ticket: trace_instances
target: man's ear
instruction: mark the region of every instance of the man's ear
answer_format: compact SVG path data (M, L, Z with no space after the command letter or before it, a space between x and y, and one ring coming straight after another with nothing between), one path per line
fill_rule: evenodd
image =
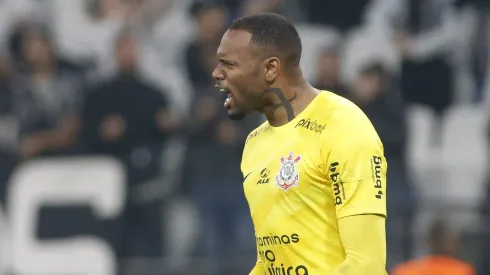
M266 82L271 83L273 83L276 79L279 73L280 69L280 60L276 57L270 57L265 60L265 78Z

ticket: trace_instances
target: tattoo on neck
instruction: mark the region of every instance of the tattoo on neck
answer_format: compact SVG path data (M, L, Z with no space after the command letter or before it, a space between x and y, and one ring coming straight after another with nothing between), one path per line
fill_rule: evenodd
M295 94L290 98L286 100L290 103L294 101L297 97L297 94ZM273 107L275 109L279 108L280 107L285 105L282 103L276 103L278 104L274 104Z
M277 88L270 88L264 92L264 94L272 92L272 93L276 94L279 99L282 103L275 104L272 106L275 110L276 109L280 107L284 107L286 111L287 115L289 121L293 120L295 116L293 108L291 104L291 102L295 100L298 94L294 94L290 99L287 99L284 93L281 89Z

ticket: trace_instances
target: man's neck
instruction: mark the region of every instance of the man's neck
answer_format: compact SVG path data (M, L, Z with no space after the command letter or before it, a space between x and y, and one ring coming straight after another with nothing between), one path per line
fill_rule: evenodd
M281 126L291 121L311 103L318 93L319 92L305 81L301 81L300 85L294 86L290 86L286 88L275 87L271 88L264 92L264 96L265 96L271 99L271 103L261 111L267 118L270 125L276 127Z

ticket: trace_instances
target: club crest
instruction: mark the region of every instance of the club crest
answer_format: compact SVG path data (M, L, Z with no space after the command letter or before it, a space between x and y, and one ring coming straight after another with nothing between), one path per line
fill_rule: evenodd
M295 186L297 187L300 177L296 168L296 163L301 160L301 156L295 156L291 151L287 157L281 157L280 162L281 162L281 166L276 176L276 185L280 188L286 191Z

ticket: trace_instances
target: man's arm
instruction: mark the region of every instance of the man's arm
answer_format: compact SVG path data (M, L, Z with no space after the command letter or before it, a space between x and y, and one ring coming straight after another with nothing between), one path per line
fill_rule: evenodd
M29 158L45 151L64 149L74 145L78 138L80 127L80 118L76 115L69 115L61 120L58 128L53 130L48 130L35 133L29 134L21 138L20 147L22 157Z
M365 215L358 215L350 216L339 219L338 223L339 227L340 235L346 254L346 258L343 263L334 270L332 275L355 275L359 274L370 275L385 275L386 253L386 244L385 221L385 217L379 215L367 214Z
M386 275L385 269L386 249L385 227L386 209L386 178L387 164L383 152L383 146L374 128L368 119L357 107L341 110L338 115L342 115L342 122L332 126L325 136L323 148L327 148L328 156L324 151L326 163L324 163L325 172L329 180L335 201L335 207L339 232L346 256L345 261L336 268L331 275L353 275L357 274L370 275Z

